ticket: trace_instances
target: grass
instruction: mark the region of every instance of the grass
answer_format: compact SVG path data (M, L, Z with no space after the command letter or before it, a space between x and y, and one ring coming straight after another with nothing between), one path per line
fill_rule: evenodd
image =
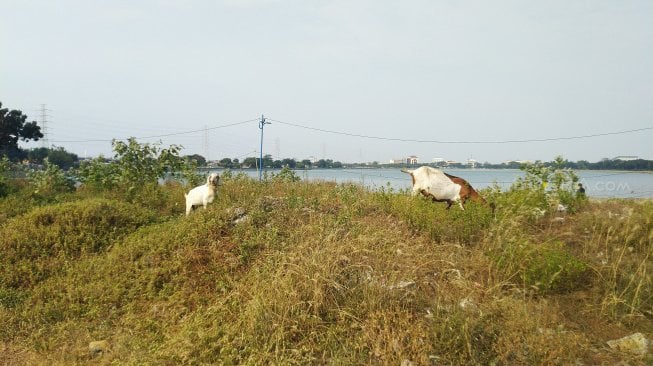
M465 211L395 192L368 192L360 186L272 179L259 183L238 175L225 180L213 205L183 217L183 188L175 184L148 190L155 200L132 194L79 192L52 202L29 205L0 223L2 278L0 293L0 352L7 364L398 364L409 361L415 364L612 364L623 361L638 365L653 362L652 358L619 353L608 348L605 341L636 332L653 333L652 253L653 249L653 204L649 201L588 202L560 222L552 211L534 218L528 191L486 192L498 205L496 217L486 207L470 204ZM100 355L89 355L88 342L106 339L111 349ZM241 211L247 214L238 224L234 222Z

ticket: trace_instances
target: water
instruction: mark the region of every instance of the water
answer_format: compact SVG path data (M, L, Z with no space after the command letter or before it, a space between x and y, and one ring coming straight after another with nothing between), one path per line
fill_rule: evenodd
M599 198L653 198L653 173L647 172L581 170L575 171L586 190L588 196ZM411 179L408 175L395 168L381 169L364 169L326 169L296 170L295 173L304 180L311 180L334 181L338 183L352 183L361 184L372 189L377 189L381 187L390 187L396 190L411 188ZM508 188L520 177L524 175L522 171L514 169L443 169L448 173L465 179L474 187L479 189L491 186L495 183L504 190ZM258 172L254 170L242 170L248 175L254 178L258 178ZM271 172L279 172L274 170L267 170Z

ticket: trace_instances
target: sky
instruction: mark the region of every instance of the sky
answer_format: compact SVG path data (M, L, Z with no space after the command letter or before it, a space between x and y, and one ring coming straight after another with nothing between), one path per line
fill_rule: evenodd
M422 163L437 158L461 161L551 160L560 154L566 159L595 161L627 154L653 160L653 130L581 139L512 143L473 143L592 135L653 127L653 1L440 1L436 0L378 1L245 0L239 1L26 1L0 0L3 16L0 22L0 100L5 108L20 109L39 124L42 104L47 108L48 143L86 157L112 155L111 140L137 136L141 142L182 145L184 154L200 154L211 159L242 158L259 154L260 132L257 120L265 116L263 152L276 158L315 159L326 158L344 162L383 162L415 154ZM44 142L30 142L22 147L41 147Z

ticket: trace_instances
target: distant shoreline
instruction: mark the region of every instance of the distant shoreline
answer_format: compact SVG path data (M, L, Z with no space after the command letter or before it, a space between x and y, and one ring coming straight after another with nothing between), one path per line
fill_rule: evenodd
M416 168L424 165L413 165L409 166L400 166L396 167L392 166L346 166L335 168L319 168L315 167L307 168L290 168L294 171L315 170L328 170L367 169L371 170L378 169L392 170L404 168ZM517 171L521 169L517 168L479 168L457 167L444 167L436 166L437 169L446 170L450 169L453 170L478 171L498 171L502 170L511 171ZM630 173L634 173L632 172L653 174L653 170L633 170L615 169L603 168L601 169L570 169L574 171L594 171L598 172L603 171ZM201 171L216 170L249 171L258 171L258 168L241 168L213 167L198 167L197 169ZM267 167L262 169L265 171L278 171L284 168ZM429 166L431 165L425 164L423 164Z

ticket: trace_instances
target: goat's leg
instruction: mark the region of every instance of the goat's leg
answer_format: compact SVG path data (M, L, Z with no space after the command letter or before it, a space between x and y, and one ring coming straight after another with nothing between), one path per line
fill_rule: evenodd
M445 201L447 202L447 206L446 208L448 211L451 207L453 202L450 200Z

